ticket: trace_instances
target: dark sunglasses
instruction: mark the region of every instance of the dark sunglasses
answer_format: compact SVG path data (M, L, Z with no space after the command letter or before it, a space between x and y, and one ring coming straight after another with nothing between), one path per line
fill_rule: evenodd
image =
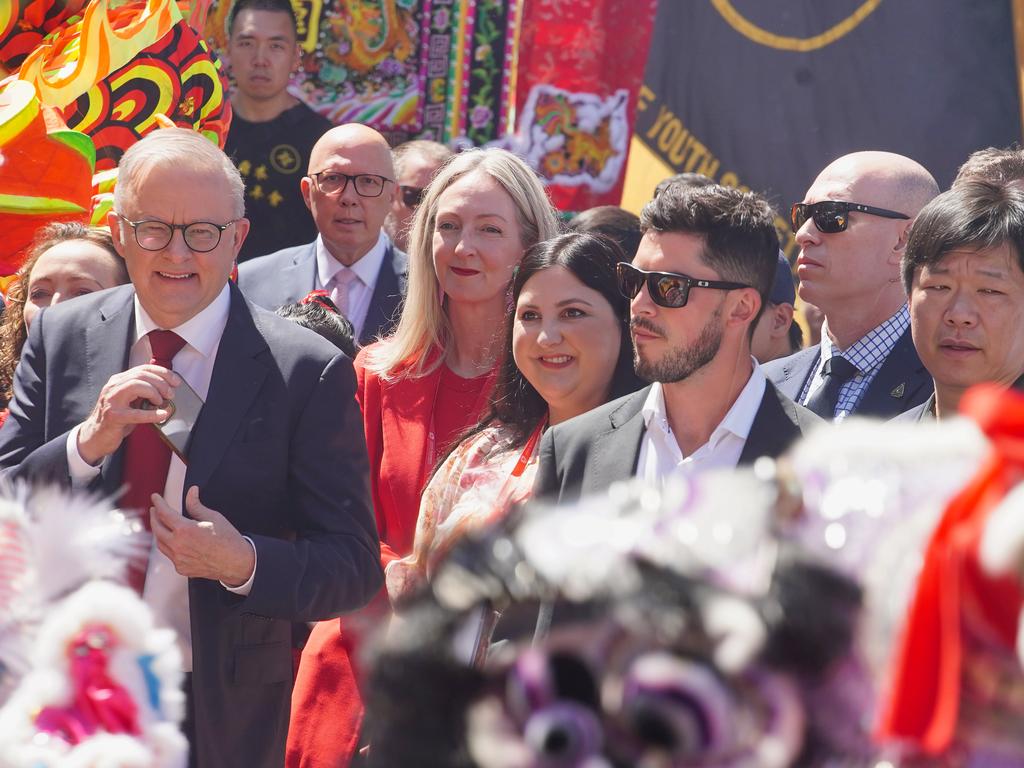
M698 279L675 273L645 271L637 268L627 262L619 262L616 267L619 290L625 297L631 300L635 298L646 284L651 298L657 305L667 308L681 308L687 304L689 293L692 288L705 288L721 290L734 290L752 287L741 283Z
M808 219L813 219L815 225L819 231L825 234L831 234L841 232L847 229L849 221L849 212L858 212L891 219L910 219L908 215L898 212L857 203L838 201L822 201L814 204L794 203L791 209L791 221L794 232L799 230Z
M408 186L400 186L400 191L404 205L410 209L414 209L421 203L425 193L425 189Z

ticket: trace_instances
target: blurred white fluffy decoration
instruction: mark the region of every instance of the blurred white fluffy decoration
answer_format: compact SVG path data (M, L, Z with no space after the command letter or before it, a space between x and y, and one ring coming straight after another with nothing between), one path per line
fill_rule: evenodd
M0 496L0 730L0 768L179 768L187 763L187 745L179 727L185 705L181 689L181 660L173 632L156 627L149 609L133 590L110 581L121 576L130 557L146 551L145 539L138 535L139 525L102 502L49 489L36 491L21 487L12 495Z

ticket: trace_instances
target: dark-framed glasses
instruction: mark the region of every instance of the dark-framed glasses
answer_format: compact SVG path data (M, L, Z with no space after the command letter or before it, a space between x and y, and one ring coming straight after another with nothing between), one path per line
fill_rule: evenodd
M240 219L234 219L222 224L202 221L185 224L170 224L157 220L148 219L133 221L116 212L116 215L133 229L135 240L142 249L149 251L161 251L170 244L175 230L181 230L186 246L194 252L203 253L214 250L219 244L224 231Z
M400 191L404 205L411 209L415 209L422 201L425 192L425 188L420 188L408 186L399 186Z
M812 219L819 231L825 234L832 234L845 231L849 225L849 212L858 212L885 218L906 220L910 218L907 214L858 203L826 200L811 204L803 203L794 203L791 209L791 223L794 231L798 231L808 219Z
M638 268L627 262L619 262L616 267L619 290L625 297L631 300L637 296L646 284L650 296L654 303L662 307L671 308L680 308L687 305L690 290L694 288L704 288L720 290L734 290L752 287L745 284L727 281L715 281L693 278L689 276L675 273L647 271Z
M381 195L387 183L394 181L380 175L367 173L351 175L335 171L328 170L310 174L320 192L327 195L342 194L351 180L357 194L362 197L373 198Z

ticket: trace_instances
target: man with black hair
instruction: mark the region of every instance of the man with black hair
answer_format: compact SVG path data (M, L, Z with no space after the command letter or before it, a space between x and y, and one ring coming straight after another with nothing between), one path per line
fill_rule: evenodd
M652 385L548 430L541 444L536 495L561 500L596 491L635 475L655 484L663 484L670 475L749 464L762 456L778 456L818 418L781 395L767 379L751 353L751 334L775 278L779 249L772 208L758 195L716 185L693 188L672 184L645 206L641 218L644 234L633 264L619 264L620 290L630 299L635 371Z
M294 13L288 0L237 0L229 17L230 34L227 51L235 87L231 97L233 117L224 150L233 160L246 182L246 213L253 225L238 257L239 262L313 240L316 235L315 225L301 194L300 185L313 145L331 126L330 122L286 91L290 76L299 64L300 55Z
M764 308L754 328L751 347L753 356L762 364L777 359L791 355L801 349L803 345L802 331L794 319L796 295L791 267L784 253L780 250L775 278Z
M907 420L945 419L956 414L962 395L972 386L985 382L1007 387L1024 383L1024 292L1024 191L1011 181L1002 183L963 180L925 206L911 231L902 266L903 282L909 296L912 335L916 350L935 383L931 399L898 417Z

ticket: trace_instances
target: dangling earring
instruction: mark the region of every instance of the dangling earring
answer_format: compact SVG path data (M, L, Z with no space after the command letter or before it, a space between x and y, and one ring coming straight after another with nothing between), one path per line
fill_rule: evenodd
M506 314L511 314L512 311L515 305L514 298L514 286L519 269L519 265L518 264L513 267L511 278L508 284L506 292Z

